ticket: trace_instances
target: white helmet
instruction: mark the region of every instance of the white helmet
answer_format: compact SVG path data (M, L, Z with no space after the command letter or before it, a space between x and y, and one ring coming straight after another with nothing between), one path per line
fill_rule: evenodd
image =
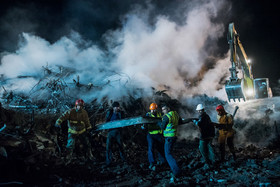
M205 109L204 108L203 104L198 104L196 108L197 112L199 110Z

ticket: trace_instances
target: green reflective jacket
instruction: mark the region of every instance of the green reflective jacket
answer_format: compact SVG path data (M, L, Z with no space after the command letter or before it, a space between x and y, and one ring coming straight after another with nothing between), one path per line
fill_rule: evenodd
M162 131L160 127L156 124L148 124L148 130L149 134L162 134ZM156 113L156 115L154 115L150 112L149 111L146 115L146 116L153 117L162 118L162 114L159 112Z
M163 132L164 137L175 137L177 133L177 129L179 121L180 118L178 113L175 111L171 111L169 112L164 116L167 116L169 120L168 124L167 124L165 129L164 130L164 134Z

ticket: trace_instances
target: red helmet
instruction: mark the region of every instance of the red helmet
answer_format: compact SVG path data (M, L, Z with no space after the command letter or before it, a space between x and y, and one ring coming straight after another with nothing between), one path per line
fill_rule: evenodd
M224 107L222 105L218 105L216 108L216 111L224 111Z
M82 99L78 99L77 101L76 99L75 106L81 105L84 106L84 101Z
M156 110L158 107L156 103L151 103L149 109L152 110Z

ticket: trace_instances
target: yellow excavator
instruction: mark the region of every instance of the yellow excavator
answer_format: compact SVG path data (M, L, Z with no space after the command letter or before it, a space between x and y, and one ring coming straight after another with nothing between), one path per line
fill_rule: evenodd
M228 38L228 42L230 50L230 59L232 67L229 69L231 74L230 79L226 81L225 88L228 97L229 103L232 99L235 103L236 99L239 101L242 99L246 102L246 100L263 98L272 97L271 90L269 86L269 82L268 78L260 78L254 79L252 72L252 66L239 39L239 36L236 30L235 31L234 22L229 24ZM238 70L241 70L242 74L242 77L238 77Z

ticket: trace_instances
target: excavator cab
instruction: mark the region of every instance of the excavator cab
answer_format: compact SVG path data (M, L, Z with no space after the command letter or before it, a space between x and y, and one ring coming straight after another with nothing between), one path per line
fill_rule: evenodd
M257 78L259 79L254 79L255 96L256 99L262 98L266 98L270 96L269 91L270 93L269 87L269 83L268 78Z

